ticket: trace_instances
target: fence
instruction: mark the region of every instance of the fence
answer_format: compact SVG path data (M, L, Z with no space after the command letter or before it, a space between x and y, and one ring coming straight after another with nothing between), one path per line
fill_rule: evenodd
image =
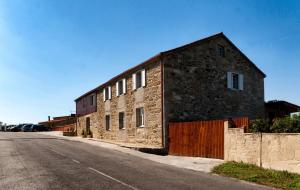
M169 154L173 155L186 156L203 157L224 159L224 124L225 120L211 120L209 121L205 121L183 122L175 122L169 124ZM248 118L237 118L231 120L231 124L236 127L248 126L249 122Z

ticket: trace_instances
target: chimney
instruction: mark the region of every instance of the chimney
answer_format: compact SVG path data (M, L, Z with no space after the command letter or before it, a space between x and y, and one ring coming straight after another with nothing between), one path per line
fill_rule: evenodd
M48 122L50 122L50 118L52 117L48 116Z

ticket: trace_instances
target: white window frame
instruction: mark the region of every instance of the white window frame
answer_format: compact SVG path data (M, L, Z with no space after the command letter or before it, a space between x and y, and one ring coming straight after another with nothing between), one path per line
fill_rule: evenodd
M140 70L133 74L132 77L132 86L133 90L134 90L145 87L146 85L146 70L144 69L142 70ZM139 87L137 87L137 74L141 73L139 74L141 74L141 82L140 80L141 86Z
M244 89L244 75L234 72L228 72L227 75L227 88L234 90L238 90L243 91ZM238 75L238 88L234 88L233 85L233 77L234 75Z
M126 79L125 78L121 80L117 82L116 83L116 95L118 98L118 96L126 94ZM122 85L122 92L120 92L119 85Z
M145 127L145 114L144 107L138 107L140 108L136 108L136 127L142 128ZM141 117L141 125L138 125L137 120L138 114L138 110L140 110L139 114L142 113ZM142 109L142 112L141 111Z
M111 100L112 96L110 95L112 94L111 91L111 86L109 86L103 89L103 100L104 102L108 100ZM106 93L108 90L108 96L107 98Z

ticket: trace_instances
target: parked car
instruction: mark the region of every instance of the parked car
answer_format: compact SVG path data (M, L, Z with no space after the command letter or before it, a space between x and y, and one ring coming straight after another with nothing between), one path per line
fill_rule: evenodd
M33 124L26 124L28 125L23 125L21 131L26 132L32 132L32 128Z
M6 129L6 131L10 131L11 128L16 127L12 125L11 126L7 126Z
M9 130L9 131L14 132L20 132L24 124L19 124L19 125L11 127Z
M14 125L7 125L9 126L4 127L6 126L2 126L3 131L9 131L10 129L11 128L16 126Z
M38 131L49 131L48 127L47 127L43 125L37 124L39 125L33 125L32 127L32 131L35 131L33 132Z

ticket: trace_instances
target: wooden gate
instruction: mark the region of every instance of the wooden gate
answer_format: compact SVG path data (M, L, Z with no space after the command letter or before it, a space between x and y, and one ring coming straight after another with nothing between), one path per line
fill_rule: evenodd
M213 158L224 159L224 120L213 120L209 121L205 121L185 122L175 122L169 124L169 154L172 155L185 156L202 157ZM240 118L232 120L236 126L236 127L247 126L249 122L248 118Z

